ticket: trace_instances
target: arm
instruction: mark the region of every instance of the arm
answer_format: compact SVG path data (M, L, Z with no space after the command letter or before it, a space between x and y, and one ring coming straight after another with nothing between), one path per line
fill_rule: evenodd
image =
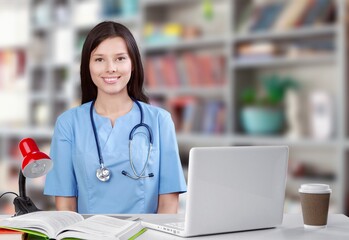
M46 176L44 194L46 195L55 196L55 204L57 210L68 210L77 211L77 183L76 181L73 163L72 144L71 140L72 136L73 128L71 124L71 118L67 113L58 117L52 139L50 152L50 156L54 164L52 169Z
M66 197L56 196L55 199L56 209L60 211L77 211L77 201L76 197Z
M179 200L179 193L171 193L167 194L160 194L159 197L157 213L176 214L178 210Z
M174 124L169 113L168 113L160 119L159 124L159 138L160 160L159 177L158 206L157 213L177 213L179 204L179 194L185 192L186 192L186 185L182 167L181 162L179 157L178 144L176 138L176 136Z

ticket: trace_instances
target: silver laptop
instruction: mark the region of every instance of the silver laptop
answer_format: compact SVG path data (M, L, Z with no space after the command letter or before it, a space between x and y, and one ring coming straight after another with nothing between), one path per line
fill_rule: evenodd
M143 225L149 228L162 231L183 237L249 230L277 227L282 223L288 160L288 146L250 146L248 147L211 147L191 148L189 155L188 186L185 215L170 215L174 218L165 217L158 219L143 219Z

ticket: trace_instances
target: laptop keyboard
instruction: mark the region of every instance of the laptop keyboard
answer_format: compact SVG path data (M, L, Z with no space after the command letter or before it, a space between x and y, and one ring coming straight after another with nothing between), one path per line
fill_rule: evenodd
M180 230L184 230L184 222L175 222L173 223L169 223L163 224L170 227L179 229Z

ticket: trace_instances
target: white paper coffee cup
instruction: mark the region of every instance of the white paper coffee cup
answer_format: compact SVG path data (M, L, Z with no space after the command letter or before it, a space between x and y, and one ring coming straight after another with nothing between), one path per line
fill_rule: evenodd
M299 189L302 211L303 219L305 228L322 228L326 227L327 223L329 205L330 195L332 191L329 186L325 184L312 183L310 184L303 184Z

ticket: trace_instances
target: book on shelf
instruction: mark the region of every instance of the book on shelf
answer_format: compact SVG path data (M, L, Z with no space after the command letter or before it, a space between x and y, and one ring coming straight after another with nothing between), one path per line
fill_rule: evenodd
M178 87L179 85L179 78L176 64L176 60L174 55L167 55L162 59L161 63L162 63L163 74L165 85L169 87Z
M243 43L236 46L236 57L233 59L239 64L250 64L254 63L263 62L277 61L281 59L295 59L303 57L317 58L318 56L322 56L326 57L334 55L335 49L335 42L333 37L324 36L324 37L311 38L299 40L288 40L269 42L261 42Z
M247 43L241 44L237 46L236 53L235 62L239 64L249 64L261 62L267 62L272 60L281 55L281 51L277 45L271 42L260 42L258 43Z
M158 72L156 69L156 67L155 63L156 59L155 57L148 57L145 62L145 66L146 72L145 71L146 81L146 85L150 88L154 88L160 85L160 83L157 83L157 82L160 77L157 76Z
M310 5L309 9L302 20L302 24L303 26L307 26L325 22L331 18L333 13L335 9L335 5L333 1L331 0L308 0Z
M195 116L197 108L197 99L195 98L188 98L186 105L184 106L182 122L182 127L181 131L185 133L188 133L192 131L195 119Z
M196 86L200 83L199 72L199 66L193 53L188 52L188 53L183 54L182 59L181 59L184 63L186 74L187 77L186 77L188 85L191 86Z
M254 19L254 14L253 16L254 11L254 7L252 3L253 2L248 2L248 3L246 6L242 7L238 13L237 20L237 22L235 26L235 31L238 33L243 34L248 32L252 24Z
M334 22L336 17L336 6L334 0L296 0L288 1L269 0L265 1L251 1L239 12L236 28L236 32L241 33L270 30L282 31L298 27L308 26L312 26L325 23Z
M39 211L4 219L0 219L0 228L5 229L15 230L48 239L80 239L93 240L97 239L114 240L119 240L134 239L140 235L146 230L138 220L138 222L120 219L104 215L96 215L89 217L86 219L81 215L75 212L69 211Z
M255 19L254 23L252 25L250 30L253 31L257 31L266 30L272 27L274 23L282 11L284 7L285 2L274 2L266 4L260 7L260 8L257 15L258 15Z
M172 118L177 131L183 131L184 125L186 125L184 128L189 129L189 109L187 110L185 109L194 107L195 104L196 106L196 100L194 97L188 96L182 96L180 97L175 97L168 100L166 104L167 105L167 109L171 112ZM185 119L185 117L188 118L188 119Z
M256 56L260 55L265 56L273 56L277 55L281 52L279 46L276 44L272 42L258 42L256 43L249 43L239 44L237 47L236 52L238 56Z
M26 58L26 57L25 53L23 49L7 50L1 50L0 48L0 90L11 91L12 91L14 87L18 87L15 84L19 82L14 80L18 80L22 79L25 72Z
M197 132L208 134L215 134L224 132L225 117L226 109L222 101L218 100L201 100L191 96L180 96L168 100L167 105L168 110L170 111L177 131L178 132L186 133Z
M274 31L275 30L286 30L295 27L300 19L301 19L306 12L308 8L309 4L309 0L291 0L293 1L288 1L288 2L275 22L273 26Z
M224 130L225 109L224 104L220 101L214 100L210 100L212 101L207 101L205 104L205 108L203 113L203 117L201 129L201 132L208 134L213 134L222 133Z
M171 55L148 56L145 63L146 83L149 88L166 87L174 88L179 87L187 87L218 86L224 84L225 80L224 67L225 69L225 61L224 57L219 55L199 54L195 54L187 52L179 56Z

